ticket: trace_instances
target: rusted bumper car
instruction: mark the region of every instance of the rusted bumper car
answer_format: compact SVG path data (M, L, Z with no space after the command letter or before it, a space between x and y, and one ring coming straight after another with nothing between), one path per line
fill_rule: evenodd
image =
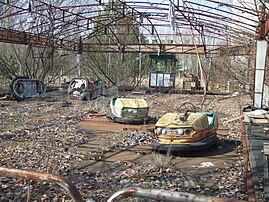
M189 112L187 111L183 113L168 113L161 117L155 125L155 129L154 132L156 136L156 140L152 142L152 149L159 151L184 152L188 152L208 149L217 145L218 139L216 133L218 126L218 120L217 113L213 112Z
M11 81L11 92L13 97L18 100L23 100L36 97L43 96L46 92L46 86L42 81L35 79L31 79L28 77L17 77Z
M74 78L70 81L68 89L68 94L71 99L77 99L87 101L92 99L93 88L89 85L89 83L88 79L84 78Z
M116 122L126 124L136 124L140 125L141 124L145 124L149 123L152 119L152 118L148 116L149 108L148 104L147 103L144 99L139 98L123 97L112 97L110 103L110 110L107 114L107 117L111 119Z

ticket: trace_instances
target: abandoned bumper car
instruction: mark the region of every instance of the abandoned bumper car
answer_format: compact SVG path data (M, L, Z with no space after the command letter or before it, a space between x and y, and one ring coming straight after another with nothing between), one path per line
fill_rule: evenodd
M13 97L18 100L23 100L36 97L43 96L46 92L46 86L42 81L34 79L30 79L29 77L24 77L20 76L22 77L17 77L11 81L11 92Z
M116 122L126 124L145 124L149 123L152 119L152 118L148 116L149 108L148 104L147 103L144 99L139 98L123 97L112 97L111 101L110 102L110 110L107 114L107 117L111 119Z
M82 78L74 78L70 81L68 89L68 94L70 97L70 98L82 100L90 100L92 99L93 87L88 79Z
M152 142L152 148L157 151L186 152L208 149L212 147L217 146L218 140L216 133L218 126L218 122L217 113L213 112L190 112L186 111L186 112L178 114L179 113L168 113L161 117L155 125L155 134L157 140Z

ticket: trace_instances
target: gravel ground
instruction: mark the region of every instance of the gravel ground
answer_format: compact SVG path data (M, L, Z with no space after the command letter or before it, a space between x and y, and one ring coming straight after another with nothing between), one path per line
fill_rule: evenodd
M104 173L97 171L80 170L75 166L86 157L77 149L80 145L90 140L92 135L86 135L79 129L78 124L90 112L104 112L108 109L107 104L94 102L90 103L84 102L65 102L59 101L49 102L29 101L1 104L0 121L0 166L58 174L69 178L78 188L82 195L83 199L93 199L97 201L106 201L112 194L120 189L128 187L152 188L163 189L222 197L241 199L246 200L247 196L245 187L240 125L238 120L228 122L240 116L240 107L251 103L250 97L244 96L238 97L216 96L207 96L202 110L215 111L219 113L219 124L229 129L227 135L220 137L221 144L218 149L225 147L230 144L234 144L237 156L237 160L227 164L222 168L217 168L211 171L206 177L183 170L178 170L173 167L173 156L161 154L156 154L152 161L147 163L127 162L117 162L122 169ZM56 185L5 177L0 177L0 201L38 201L70 201L70 197ZM150 107L150 115L158 118L166 112L178 111L181 104L186 101L193 102L199 111L202 95L183 95L156 94L145 96ZM133 142L141 137L141 131L126 130L115 135L113 147L100 149L99 155L109 152L118 151L133 144L149 144L154 135L150 132L144 132L143 135L147 136L147 140L142 142ZM209 186L206 178L210 178L214 183ZM92 158L98 156L97 152Z

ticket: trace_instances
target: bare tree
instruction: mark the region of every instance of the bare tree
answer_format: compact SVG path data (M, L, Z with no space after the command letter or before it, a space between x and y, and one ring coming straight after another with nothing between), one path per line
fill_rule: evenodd
M6 16L5 21L8 22L1 21L6 28L11 29L15 29L24 31L27 33L35 34L42 39L43 47L35 47L35 42L31 43L27 46L23 45L5 45L5 49L2 49L0 57L0 74L4 74L9 80L20 75L29 76L29 77L43 80L47 77L51 78L52 80L67 72L70 73L74 73L75 63L74 65L75 58L73 53L66 54L62 51L56 49L55 42L60 40L63 37L69 37L79 25L78 19L74 17L76 13L82 12L83 8L68 9L69 15L65 15L65 10L61 9L61 7L67 6L81 2L77 0L67 1L62 0L60 1L50 1L47 4L46 1L40 0L35 1L31 0L27 1L12 1L8 2L13 5L9 7L8 6L2 7L0 11ZM25 14L16 15L16 13L20 13L22 8L29 11L27 12L22 12ZM79 33L75 32L78 36L77 37L79 41Z

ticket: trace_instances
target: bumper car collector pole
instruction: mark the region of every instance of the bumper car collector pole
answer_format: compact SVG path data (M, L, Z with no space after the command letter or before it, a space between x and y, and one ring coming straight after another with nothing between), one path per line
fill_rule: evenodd
M83 47L82 42L81 35L80 37L79 44L76 58L77 66L77 77L81 77L81 62L82 50L82 45Z

